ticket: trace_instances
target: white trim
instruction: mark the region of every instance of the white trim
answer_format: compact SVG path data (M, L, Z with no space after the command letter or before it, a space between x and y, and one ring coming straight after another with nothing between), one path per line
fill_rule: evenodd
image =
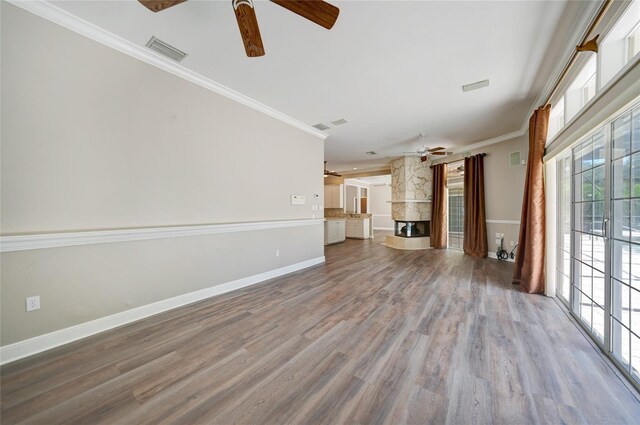
M520 225L520 220L496 220L486 219L486 223L501 224L507 224L516 225Z
M502 142L518 137L523 136L528 130L528 124L526 128L513 132L499 136L489 139L477 142L470 145L461 146L456 148L452 149L453 155L466 152ZM441 162L446 161L446 157L438 161L439 162L434 161L431 163L435 165ZM528 117L526 121L528 123Z
M496 252L488 252L488 258L497 259ZM499 261L515 262L515 259L512 259L510 258L506 260L497 260Z
M150 50L129 41L65 11L54 5L44 0L31 1L7 0L12 4L45 19L123 53L177 76L279 120L324 140L329 136L308 125L251 98L201 75Z
M301 219L299 220L291 220L252 222L199 225L127 229L88 231L62 233L7 236L0 237L0 252L8 252L85 245L146 240L179 237L196 236L225 233L230 233L271 229L320 225L324 222L324 219Z
M406 200L388 201L385 202L390 203L430 203L433 201L429 200L415 200L410 199Z
M59 346L109 330L157 314L218 295L249 286L270 279L307 268L325 262L325 256L311 259L251 276L181 295L111 315L15 343L0 348L0 364L6 364Z
M372 217L390 217L393 215L389 214L372 214Z

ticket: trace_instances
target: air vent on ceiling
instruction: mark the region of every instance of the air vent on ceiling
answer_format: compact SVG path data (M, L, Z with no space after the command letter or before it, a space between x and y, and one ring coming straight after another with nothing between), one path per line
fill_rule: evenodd
M328 130L330 127L321 123L319 123L312 126L313 127L321 131Z
M349 121L343 118L335 121L333 121L330 123L336 126L345 124L349 122Z
M179 62L183 60L188 54L158 39L153 35L150 40L147 42L146 46L151 49L172 60Z
M484 80L462 86L463 93L464 92L466 92L479 89L485 87L489 86L491 80L487 79L485 80Z
M373 151L369 151L367 152L366 153L366 154L371 155L377 155L377 152Z

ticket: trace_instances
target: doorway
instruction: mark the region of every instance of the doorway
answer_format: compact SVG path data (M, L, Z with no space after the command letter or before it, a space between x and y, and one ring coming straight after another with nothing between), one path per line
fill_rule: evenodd
M559 221L558 236L565 240L566 226L561 225L569 212L571 224L570 253L562 248L562 258L570 257L570 270L566 270L568 262L562 261L557 267L569 273L569 290L567 294L565 274L559 288L559 297L569 302L570 311L596 342L636 385L640 383L640 106L636 105L634 109L628 110L605 124L572 148L570 156L559 162L564 175L570 174L571 210L566 212L568 179L558 179Z
M464 161L457 161L447 165L447 186L448 236L448 243L447 248L458 250L463 250L464 228Z

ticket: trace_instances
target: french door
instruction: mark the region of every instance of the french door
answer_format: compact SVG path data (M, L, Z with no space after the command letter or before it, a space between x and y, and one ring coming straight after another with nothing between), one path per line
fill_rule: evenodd
M566 245L561 242L564 257L570 257L570 271L569 306L573 314L601 347L636 384L640 384L640 106L636 106L603 126L572 149L571 184L571 242L570 253L566 252ZM560 296L566 298L566 287L562 283ZM565 182L559 181L559 188L569 186ZM561 193L558 200L564 200ZM560 234L565 235L564 229Z

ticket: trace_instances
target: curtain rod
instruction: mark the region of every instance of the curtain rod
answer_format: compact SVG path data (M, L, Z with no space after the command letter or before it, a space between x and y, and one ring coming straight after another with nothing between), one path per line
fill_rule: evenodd
M446 162L440 162L436 164L431 165L430 168L432 168L437 165L442 165L440 164L446 165L448 164L462 161L467 158L473 156L479 155L483 157L487 155L486 153L479 153L479 154L467 156L467 157L462 158Z
M552 91L547 97L541 108L547 106L552 98L556 93L560 85L576 61L579 51L575 48L570 60L563 70L560 76L554 85ZM605 0L598 13L592 22L579 45L580 46L584 45L588 41L590 36L593 31L601 21L607 11L613 2L613 0Z

